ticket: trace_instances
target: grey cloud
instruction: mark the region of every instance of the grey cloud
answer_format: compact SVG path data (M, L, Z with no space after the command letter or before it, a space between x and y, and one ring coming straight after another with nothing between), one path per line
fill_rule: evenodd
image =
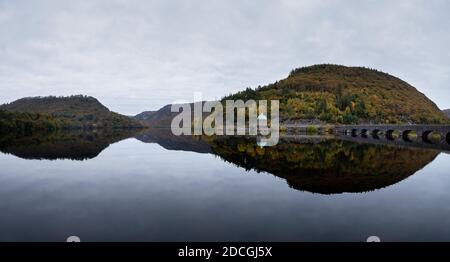
M85 94L95 96L113 110L132 115L144 110L155 109L176 99L192 100L194 91L201 91L206 99L214 99L249 86L263 85L285 77L292 68L318 63L333 63L374 67L398 76L415 86L432 99L442 108L450 108L449 89L450 53L446 50L450 43L450 3L446 1L286 1L226 1L181 1L14 1L0 0L0 93L0 103L11 101L23 96Z

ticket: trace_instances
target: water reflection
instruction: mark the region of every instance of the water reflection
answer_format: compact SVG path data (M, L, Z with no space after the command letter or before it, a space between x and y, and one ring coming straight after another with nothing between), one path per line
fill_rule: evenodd
M196 136L177 136L173 135L170 129L161 128L157 129L148 129L138 134L135 138L145 143L157 143L162 147L168 150L184 151L188 151L200 153L212 153L210 144L207 139L202 139L202 137Z
M110 145L114 143L133 136L137 134L141 130L133 129L122 129L120 130L98 131L92 131L82 130L66 132L58 132L46 134L36 134L29 136L18 136L14 134L4 135L0 136L0 152L11 154L24 159L40 159L55 160L59 159L84 160L95 158L105 149Z
M331 194L347 192L364 192L382 188L395 184L412 175L435 159L440 152L436 150L399 147L394 145L360 143L344 140L334 137L284 137L276 147L261 147L254 138L238 137L209 137L175 136L168 129L148 129L146 130L119 130L107 132L88 132L84 131L24 137L4 136L0 139L0 150L5 153L9 153L24 159L60 159L85 160L94 158L111 144L126 138L133 137L145 143L156 143L168 150L187 151L202 153L210 153L216 155L225 161L232 163L247 170L254 170L258 172L266 172L286 180L290 187L298 190L324 194Z
M213 140L212 147L214 153L227 161L249 170L253 169L259 172L267 172L285 179L290 186L298 190L327 194L350 192L364 192L382 188L396 183L410 176L435 159L440 151L397 147L390 145L379 145L358 143L332 138L310 138L306 137L302 139L284 139L275 147L259 147L255 140L250 138L220 138Z

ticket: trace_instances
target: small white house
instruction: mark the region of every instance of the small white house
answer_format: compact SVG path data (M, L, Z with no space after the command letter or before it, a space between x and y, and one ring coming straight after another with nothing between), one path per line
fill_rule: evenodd
M260 120L267 120L266 114L265 116L262 112L258 117L257 119Z

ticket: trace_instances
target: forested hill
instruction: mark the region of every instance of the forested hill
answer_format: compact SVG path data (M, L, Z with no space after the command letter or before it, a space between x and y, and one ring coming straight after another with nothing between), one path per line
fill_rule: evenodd
M4 129L20 129L26 126L33 129L43 129L46 125L49 129L60 128L128 128L142 126L139 122L126 116L111 111L96 99L88 96L76 95L78 96L60 97L51 96L47 97L33 97L20 99L8 104L1 105L0 110L2 110L0 126Z
M349 67L338 65L323 64L300 68L292 71L287 78L268 85L254 89L247 88L246 90L225 97L222 99L241 99L245 100L252 99L275 99L280 100L280 116L282 121L317 119L329 123L369 123L412 124L419 123L426 124L449 123L449 119L444 114L433 102L411 85L400 79L385 73L376 70L360 67Z

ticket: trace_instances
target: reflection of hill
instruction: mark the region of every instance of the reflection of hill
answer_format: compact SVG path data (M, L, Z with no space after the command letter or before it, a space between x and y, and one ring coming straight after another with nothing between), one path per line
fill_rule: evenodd
M439 153L438 151L418 149L403 148L387 145L362 144L323 137L306 137L288 142L284 140L274 147L259 148L255 140L238 137L214 137L174 136L169 129L149 129L135 137L145 143L157 143L166 149L188 151L203 153L212 153L227 161L235 164L248 170L253 169L257 171L266 172L285 179L292 188L318 193L329 194L347 192L364 192L390 186L412 175L433 160Z
M349 192L363 192L382 188L396 183L410 176L430 162L438 155L438 151L426 150L419 150L378 145L361 144L337 140L326 140L317 144L279 143L276 147L259 148L254 141L232 138L226 139L216 139L213 144L213 152L225 160L247 169L253 169L257 171L265 171L287 180L288 184L295 189L326 194Z
M145 143L156 143L168 150L190 151L200 153L210 153L212 152L209 144L200 138L202 137L190 136L177 136L173 135L170 129L164 128L150 128L136 136L136 140L137 139Z
M288 141L282 139L276 147L259 147L254 139L249 139L241 137L210 137L174 136L169 129L152 129L142 130L124 129L105 132L89 132L85 131L54 133L42 136L13 137L15 136L0 137L0 151L26 159L63 159L82 160L94 158L103 150L111 144L126 138L133 137L145 143L156 143L168 150L175 150L214 154L229 162L233 163L248 170L252 169L261 172L267 172L284 179L292 188L316 193L329 194L347 192L364 192L390 186L412 175L430 162L438 155L440 151L398 147L387 145L361 144L348 141L319 137L311 137Z
M26 159L47 159L52 160L61 159L82 160L94 158L101 152L111 144L127 138L132 137L141 130L133 129L118 129L109 131L82 131L60 132L53 133L46 135L40 135L16 137L11 135L0 137L0 151L12 154L18 157Z

